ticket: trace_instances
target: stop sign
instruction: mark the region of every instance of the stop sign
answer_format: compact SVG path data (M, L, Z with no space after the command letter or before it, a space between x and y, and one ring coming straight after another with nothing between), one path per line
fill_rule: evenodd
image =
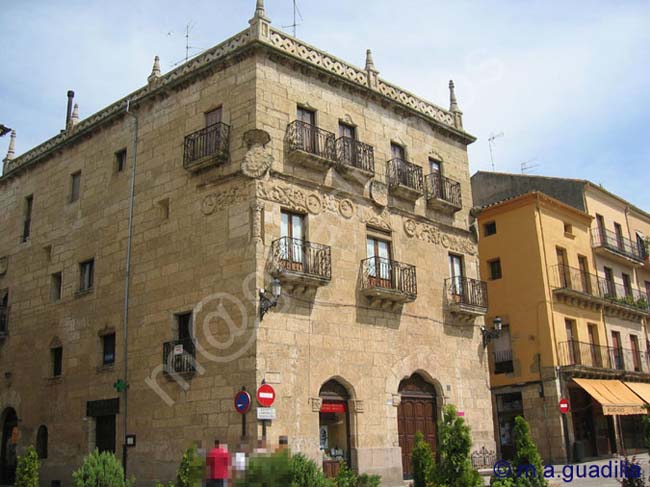
M267 384L262 384L257 391L257 400L260 405L264 407L270 407L274 403L275 397L275 393L274 388Z
M562 398L559 402L559 407L560 411L562 414L566 414L570 411L568 399Z

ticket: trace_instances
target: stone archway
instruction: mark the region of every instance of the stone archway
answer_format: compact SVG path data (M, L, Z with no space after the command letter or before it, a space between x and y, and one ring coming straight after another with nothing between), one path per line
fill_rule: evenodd
M429 443L435 456L437 449L437 427L438 415L436 387L427 381L419 373L415 373L400 382L398 390L401 398L398 410L398 433L399 445L402 451L402 463L404 480L412 477L411 464L411 457L415 442L415 436L417 432L423 433L425 441Z
M7 407L3 412L1 417L2 425L2 439L0 459L0 483L3 485L13 485L15 480L16 466L16 450L18 418L15 410L11 407Z

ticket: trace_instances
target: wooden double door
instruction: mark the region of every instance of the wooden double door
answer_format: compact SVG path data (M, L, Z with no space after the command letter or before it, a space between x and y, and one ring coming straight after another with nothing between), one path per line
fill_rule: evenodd
M398 434L399 444L401 448L404 480L412 478L411 456L415 445L415 436L417 432L421 432L426 442L430 445L435 458L437 458L437 424L438 414L435 391L432 385L427 383L419 375L415 375L400 384L401 401L398 410Z

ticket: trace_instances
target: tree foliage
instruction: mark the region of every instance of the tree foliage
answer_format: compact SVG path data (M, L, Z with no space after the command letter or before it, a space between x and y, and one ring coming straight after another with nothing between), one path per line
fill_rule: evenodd
M74 487L131 487L133 482L125 481L123 467L112 452L100 452L96 450L87 456L86 456L80 468L72 474Z
M18 456L17 462L15 486L18 487L38 487L39 483L39 468L40 464L38 455L35 449L30 446L23 455Z

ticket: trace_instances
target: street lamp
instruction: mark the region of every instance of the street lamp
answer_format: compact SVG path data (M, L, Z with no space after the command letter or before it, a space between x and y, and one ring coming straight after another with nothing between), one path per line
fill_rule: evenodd
M491 340L494 340L500 337L502 329L502 319L498 316L493 319L493 324L494 328L491 330L489 330L483 325L480 327L483 339L483 346L487 348L487 346Z
M280 281L276 278L274 278L271 283L271 293L270 297L266 292L265 289L260 289L259 293L260 299L260 321L262 321L263 317L269 310L277 305L282 290Z

